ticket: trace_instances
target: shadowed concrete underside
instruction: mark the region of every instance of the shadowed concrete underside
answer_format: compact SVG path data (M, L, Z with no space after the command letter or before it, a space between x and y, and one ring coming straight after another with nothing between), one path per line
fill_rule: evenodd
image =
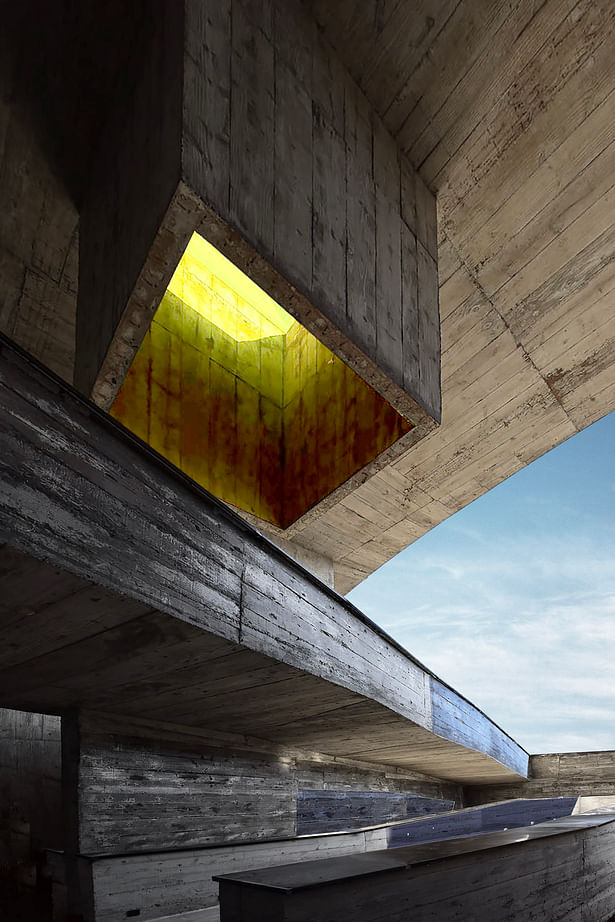
M525 777L528 755L479 711L428 672L342 598L315 579L228 510L136 442L117 424L3 342L0 355L2 478L0 514L5 595L3 616L8 634L0 700L6 706L40 710L60 710L76 706L138 714L200 727L226 728L231 720L235 729L289 745L410 767L443 778L474 783ZM30 612L28 635L23 633L23 611Z

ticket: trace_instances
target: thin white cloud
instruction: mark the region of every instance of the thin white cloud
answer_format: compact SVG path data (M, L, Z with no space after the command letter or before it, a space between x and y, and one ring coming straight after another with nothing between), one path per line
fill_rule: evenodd
M582 749L615 749L615 564L607 549L597 552L590 544L572 549L566 539L557 539L548 549L531 540L520 549L507 540L478 559L472 559L463 546L446 560L413 558L413 567L400 586L393 578L370 599L358 602L394 636L430 668L474 702L531 752L572 751Z
M611 414L514 476L437 527L381 569L351 594L353 600L430 668L474 702L532 753L615 748L615 485L612 472L615 453L615 414Z

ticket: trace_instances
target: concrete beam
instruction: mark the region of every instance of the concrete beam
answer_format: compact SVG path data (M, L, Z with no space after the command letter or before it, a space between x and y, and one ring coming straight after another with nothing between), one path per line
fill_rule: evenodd
M256 5L241 0L172 2L159 0L137 47L125 95L105 129L81 219L76 384L101 405L109 406L191 232L197 228L416 425L415 440L428 432L440 417L440 353L434 200L299 1Z
M82 616L76 620L70 606L60 606L56 620L43 622L65 638L58 644L41 635L43 647L35 669L31 650L24 650L20 625L14 661L3 677L2 705L44 710L52 697L57 707L104 705L119 712L153 706L152 695L176 722L182 714L201 725L222 728L232 719L245 731L323 752L405 766L455 781L515 780L525 776L528 754L475 707L435 677L349 603L310 574L233 513L162 460L101 411L3 341L0 354L0 539L26 556L26 572L19 561L9 562L7 573L15 586L9 607L18 621L27 599L43 585L43 599L30 600L33 609L51 601L67 571L78 578L71 592ZM105 587L103 607L87 596L88 582ZM233 675L254 680L231 691L224 685ZM223 688L216 706L199 707L198 699L214 695ZM78 630L82 645L71 643L71 633ZM173 659L168 661L168 644L177 644ZM205 663L220 659L218 673ZM194 669L185 670L187 655Z

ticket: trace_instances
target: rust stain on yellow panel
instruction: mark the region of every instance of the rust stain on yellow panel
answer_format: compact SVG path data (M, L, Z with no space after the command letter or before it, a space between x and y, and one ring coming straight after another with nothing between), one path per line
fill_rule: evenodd
M194 235L152 322L112 408L115 417L200 484L226 502L285 528L412 428L409 424L356 374L198 235Z

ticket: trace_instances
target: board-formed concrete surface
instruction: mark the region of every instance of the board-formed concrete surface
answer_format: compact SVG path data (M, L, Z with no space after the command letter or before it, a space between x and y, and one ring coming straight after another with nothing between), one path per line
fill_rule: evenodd
M615 407L615 380L612 318L614 235L612 217L614 147L610 130L615 108L612 5L553 0L541 4L437 0L417 9L407 1L381 8L374 0L359 5L349 0L334 5L315 0L307 4L325 38L337 52L336 66L349 71L403 155L438 199L438 252L442 337L442 426L289 536L308 561L323 557L322 572L334 568L336 587L343 593L426 531L540 455ZM79 244L78 212L73 202L85 199L87 170L122 61L129 62L129 80L143 64L145 37L139 38L139 7L110 1L103 9L84 6L58 36L51 5L41 10L33 30L22 7L14 7L3 32L9 105L0 187L6 206L0 221L2 262L1 329L72 381ZM42 82L34 69L24 77L17 50L42 63L55 80ZM70 149L61 151L49 143L49 114L70 139ZM179 225L194 223L189 197L182 196L176 216ZM29 177L29 207L23 208L25 174ZM66 50L77 46L85 49L78 61ZM336 111L329 99L327 125ZM84 96L93 100L89 108L78 105Z
M493 831L542 822L547 819L568 815L575 801L568 798L565 802L528 801L448 813L439 829L429 830L429 823L439 821L439 816L418 820L385 824L348 832L302 835L289 839L238 842L231 847L214 845L152 852L87 855L82 856L83 873L90 879L97 922L113 922L127 913L139 910L141 917L153 918L157 912L175 913L201 910L219 914L217 876L240 873L245 869L274 867L281 863L298 865L316 860L325 865L324 859L363 855L405 844L441 840L446 836L476 836L477 832ZM412 840L403 839L412 830Z
M34 710L61 710L77 706L150 717L195 726L225 729L231 720L235 731L328 753L400 765L459 782L518 780L526 776L528 755L482 713L429 672L342 598L292 561L229 510L133 438L114 421L5 342L0 345L0 471L0 532L5 592L5 667L0 685L0 704ZM32 612L25 632L22 611Z
M469 785L464 794L464 799L468 805L521 797L611 797L615 792L615 751L607 751L553 753L549 754L535 754L530 757L528 779L523 785L481 786Z
M344 593L425 532L539 456L615 408L614 289L615 228L613 214L615 146L611 129L615 112L614 7L608 2L585 4L570 0L550 0L541 4L440 0L424 4L367 2L310 0L309 8L405 154L437 197L440 310L442 329L442 426L294 537L300 543L329 554L335 562L335 585Z
M290 554L344 592L434 525L615 406L613 165L615 10L604 0L375 2L207 0L109 0L104 4L12 4L0 30L3 102L0 118L0 330L48 367L105 403L122 378L191 233L197 228L380 392L419 414L419 426L285 529L262 526ZM546 755L529 758L511 738L290 557L5 342L0 347L0 535L1 705L63 714L63 862L58 885L77 916L92 897L80 888L78 866L89 848L105 853L112 888L124 848L134 861L148 848L174 852L165 869L175 875L182 844L234 847L249 835L293 836L299 784L419 795L461 804L515 796L609 796L615 786L611 753ZM559 911L564 890L574 919L582 895L592 922L611 913L610 855L598 829L530 847L513 900L546 917ZM441 886L428 885L452 912L457 892L474 908L466 874L446 865ZM33 746L13 770L40 772ZM442 414L440 418L437 262L442 342ZM474 886L510 864L481 864Z
M341 922L359 919L369 922L402 922L410 917L420 922L433 919L460 922L470 919L480 922L520 922L527 918L565 918L575 922L608 922L615 908L615 888L610 870L615 853L615 822L612 815L569 817L522 828L393 849L387 851L262 869L220 876L220 922L304 922L317 916L320 922Z

